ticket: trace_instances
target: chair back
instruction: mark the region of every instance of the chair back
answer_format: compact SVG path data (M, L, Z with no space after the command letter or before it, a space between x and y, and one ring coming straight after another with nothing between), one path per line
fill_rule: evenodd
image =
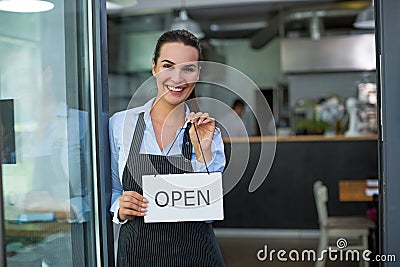
M318 220L321 228L322 227L327 225L328 215L327 207L328 195L327 187L320 181L316 181L313 185L313 189L316 206L318 215Z

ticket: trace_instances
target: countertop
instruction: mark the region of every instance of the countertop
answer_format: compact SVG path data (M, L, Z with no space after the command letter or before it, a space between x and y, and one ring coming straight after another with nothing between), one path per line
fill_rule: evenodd
M378 140L378 135L355 136L351 136L337 135L333 136L315 135L303 135L301 136L276 136L278 137L270 136L253 136L246 138L247 137L224 138L224 142L247 142L247 139L249 143L256 142L271 142L276 140L278 142L305 142L309 141L313 142L320 141L357 141L374 140Z

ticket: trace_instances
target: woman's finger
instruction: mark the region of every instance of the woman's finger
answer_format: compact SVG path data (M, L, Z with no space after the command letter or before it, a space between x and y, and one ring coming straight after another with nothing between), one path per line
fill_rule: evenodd
M194 112L190 112L187 116L186 119L190 121L192 121L195 116L195 113Z
M210 117L205 117L201 122L199 125L204 124L211 123L215 122L215 119Z
M141 205L143 204L135 204L131 202L121 202L120 204L120 208L122 208L131 209L139 212L143 212L147 211L147 204Z
M134 191L124 191L123 196L129 196L135 199L136 199L141 202L148 202L148 200L143 197L143 196L138 193Z
M124 191L123 195L130 196L131 196L135 198L140 200L144 200L145 199L144 196L143 196L137 192L135 191Z
M193 123L197 123L195 124L200 125L205 119L209 117L209 114L207 113L197 112L199 113L195 113L191 112L187 117L187 119L191 121Z
M146 208L148 202L139 201L138 199L131 197L133 196L125 195L124 195L119 198L120 202L120 203L125 205L125 207L131 206L135 206L143 208Z
M123 208L120 208L119 211L119 217L121 220L125 220L130 218L128 217L134 218L136 216L144 216L147 214L144 212L140 212L135 210Z
M123 195L122 197L121 195L120 201L134 204L140 206L147 206L147 202L139 200L138 199L128 195Z
M197 125L201 125L204 121L205 120L209 117L209 114L208 113L204 113L202 114L198 117L197 124Z
M202 115L204 113L200 112L196 112L198 113L190 112L192 113L189 113L187 118L193 123L197 121Z

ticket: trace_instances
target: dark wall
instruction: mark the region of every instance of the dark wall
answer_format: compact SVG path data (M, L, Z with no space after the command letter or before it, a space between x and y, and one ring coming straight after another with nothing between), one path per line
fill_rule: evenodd
M241 180L234 189L225 196L224 203L225 221L214 222L214 227L280 228L299 229L318 229L317 213L312 190L313 182L320 179L328 186L329 194L328 208L330 215L365 215L367 202L338 202L338 181L344 179L355 179L377 178L378 174L377 165L377 141L312 141L290 142L278 142L274 161L271 170L263 184L253 193L248 193L248 186L257 163L260 149L260 143L254 142L250 144L251 153L249 164ZM226 143L227 158L229 158L230 144Z

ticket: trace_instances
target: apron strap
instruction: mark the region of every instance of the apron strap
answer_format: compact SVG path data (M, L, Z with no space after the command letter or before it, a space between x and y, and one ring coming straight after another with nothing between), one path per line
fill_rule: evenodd
M144 117L144 112L143 112L139 114L136 125L133 137L131 142L130 154L137 155L135 154L139 154L143 138L146 125L145 126Z

